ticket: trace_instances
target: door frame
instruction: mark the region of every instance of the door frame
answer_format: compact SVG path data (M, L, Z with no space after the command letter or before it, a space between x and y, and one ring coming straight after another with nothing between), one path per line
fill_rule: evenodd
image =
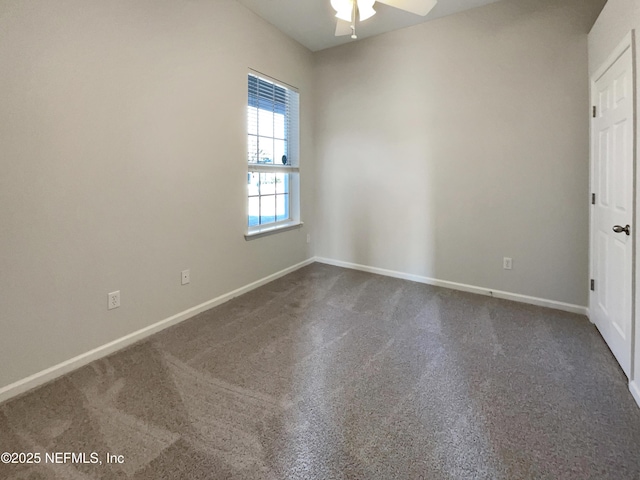
M596 103L597 90L594 85L606 72L627 50L631 48L632 64L633 126L632 130L633 194L632 204L633 208L632 216L634 223L632 231L632 274L631 297L631 350L629 386L639 406L640 404L640 389L638 384L640 380L640 372L635 369L637 350L636 333L639 329L638 324L640 304L640 294L637 290L640 285L640 269L638 265L640 258L637 251L638 239L637 229L640 228L640 197L637 193L637 188L640 183L640 170L637 166L637 132L638 122L637 93L636 89L637 81L635 37L635 30L631 30L611 53L590 78L589 98L590 102L589 111L589 186L590 190L589 201L589 278L593 280L594 264L594 210L591 206L591 192L594 192L595 168L594 162L595 152L595 142L591 109ZM592 293L589 288L588 319L593 323L590 312L592 299Z

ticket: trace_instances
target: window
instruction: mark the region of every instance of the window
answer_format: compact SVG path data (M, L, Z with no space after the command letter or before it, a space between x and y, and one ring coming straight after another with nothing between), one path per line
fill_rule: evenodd
M249 73L248 78L247 134L247 154L248 172L247 176L248 198L247 236L276 231L283 228L300 225L299 204L299 93L291 88L255 73Z

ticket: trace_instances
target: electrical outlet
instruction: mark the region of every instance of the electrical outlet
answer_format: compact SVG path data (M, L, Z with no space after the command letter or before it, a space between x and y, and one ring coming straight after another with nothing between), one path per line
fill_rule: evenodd
M181 273L181 283L182 285L186 285L190 283L190 269L186 269L188 270L183 270Z
M120 291L116 291L108 294L108 310L114 309L120 307Z
M508 270L512 270L513 261L512 258L506 257L504 257L503 260L503 269Z
M308 245L311 241L311 235L309 234L307 234L306 241L306 242Z

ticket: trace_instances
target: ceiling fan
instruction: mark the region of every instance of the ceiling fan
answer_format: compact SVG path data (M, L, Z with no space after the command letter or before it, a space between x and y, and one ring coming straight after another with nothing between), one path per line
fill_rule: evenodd
M356 19L361 22L373 16L376 12L373 8L376 0L330 0L333 8L336 12L337 22L335 36L351 35L351 39L357 39L356 30ZM423 16L427 15L437 4L437 0L377 0L380 3L384 4L412 13Z

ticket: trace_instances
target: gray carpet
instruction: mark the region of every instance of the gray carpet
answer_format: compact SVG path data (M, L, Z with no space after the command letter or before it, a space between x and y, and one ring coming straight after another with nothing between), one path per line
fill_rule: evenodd
M626 380L595 328L582 316L318 264L313 264L14 400L0 406L0 452L42 452L40 465L0 465L1 479L227 479L588 479L640 479L640 412L627 389ZM45 463L44 452L74 452L98 454L102 463ZM123 464L105 464L106 452L124 456Z

